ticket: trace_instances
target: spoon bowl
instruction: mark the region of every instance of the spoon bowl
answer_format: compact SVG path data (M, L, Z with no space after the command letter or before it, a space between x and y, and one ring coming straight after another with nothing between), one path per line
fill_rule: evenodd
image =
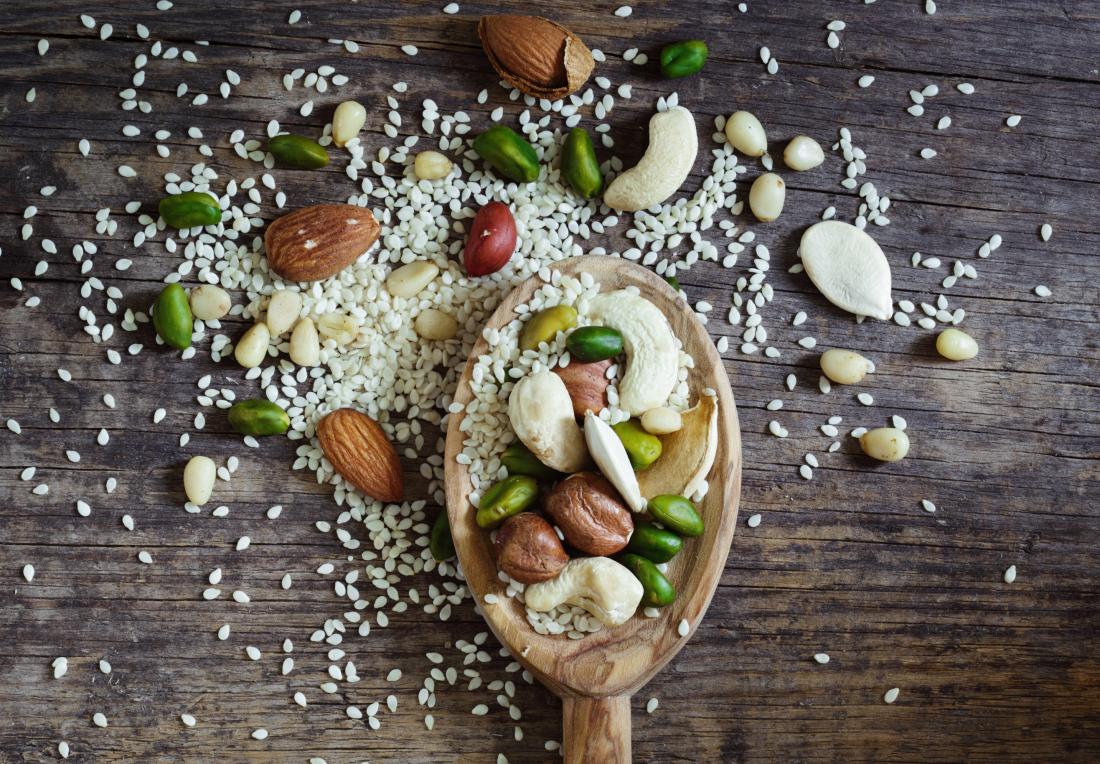
M716 392L718 404L718 444L707 495L697 506L706 526L702 536L685 540L684 550L669 563L667 575L679 596L652 619L639 612L625 623L578 639L537 633L527 621L523 604L505 594L506 586L498 577L490 534L475 524L476 508L468 501L472 488L467 466L456 461L465 437L460 427L464 411L451 415L445 449L446 494L450 525L459 563L489 626L501 643L543 684L563 700L563 744L566 763L597 762L610 764L630 761L630 698L688 642L709 604L723 569L736 524L741 472L740 435L733 396L723 364L707 332L690 308L664 280L645 268L622 259L591 255L562 260L553 267L565 275L591 274L604 292L634 286L662 311L695 364L688 377L691 402L696 401L706 387ZM499 329L516 318L515 306L526 303L543 281L536 276L515 287L490 318L486 326ZM464 406L474 397L469 383L477 357L489 352L485 339L477 340L456 391L454 400ZM497 597L493 604L484 600L490 593Z

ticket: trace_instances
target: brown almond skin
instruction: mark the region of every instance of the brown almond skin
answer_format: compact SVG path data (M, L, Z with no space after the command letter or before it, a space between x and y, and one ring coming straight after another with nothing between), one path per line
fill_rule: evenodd
M482 16L478 26L478 34L490 63L500 76L517 89L533 97L555 100L578 90L587 80L596 64L587 46L568 29L547 19L535 16L513 15Z
M496 537L497 560L499 568L517 581L528 584L549 580L557 576L570 559L552 526L540 516L531 512L524 512L507 520L499 530Z
M606 392L610 382L605 375L612 362L608 359L591 363L581 363L571 360L567 367L557 367L553 370L565 384L573 405L575 417L582 418L589 409L596 413L609 405Z
M355 261L374 244L380 234L380 226L369 209L347 204L325 204L302 208L278 218L268 226L264 238L267 260L272 270L286 280L301 282L317 281L333 276Z
M583 472L572 475L558 483L551 492L545 503L546 512L560 529L571 546L592 556L609 556L622 550L628 543L634 527L631 513L621 501L614 487L601 475L591 472Z
M374 419L354 409L342 408L327 414L318 424L317 433L323 452L337 472L362 492L380 501L389 502L401 501L404 497L403 476L398 456L383 430Z

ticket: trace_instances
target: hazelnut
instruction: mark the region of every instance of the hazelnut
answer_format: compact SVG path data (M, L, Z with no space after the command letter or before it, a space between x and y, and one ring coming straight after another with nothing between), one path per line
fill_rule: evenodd
M607 556L617 553L626 546L633 532L633 521L631 515L611 483L598 473L584 472L572 475L558 483L551 492L546 501L546 511L562 531L568 543L580 551L596 556Z
M529 584L548 580L556 577L568 562L569 558L553 527L542 517L531 512L525 512L507 519L496 535L497 560L499 568L520 583Z
M613 362L608 359L599 362L583 363L572 361L565 367L558 367L553 370L564 382L573 405L575 418L583 417L588 410L598 413L608 405L606 390L610 383L606 376L606 372Z

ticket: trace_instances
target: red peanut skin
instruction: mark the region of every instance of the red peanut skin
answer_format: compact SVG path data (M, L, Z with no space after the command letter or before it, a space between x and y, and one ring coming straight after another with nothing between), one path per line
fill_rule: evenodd
M507 205L501 202L493 201L482 207L474 219L464 252L463 259L468 275L477 277L492 274L503 268L515 251L517 239L515 221Z

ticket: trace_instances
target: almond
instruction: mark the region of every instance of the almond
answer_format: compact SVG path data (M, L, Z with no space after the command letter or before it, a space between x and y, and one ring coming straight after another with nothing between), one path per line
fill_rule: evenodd
M264 239L268 263L279 276L290 281L316 281L335 275L363 255L377 240L381 228L369 210L354 205L331 204L305 207L278 218L268 226Z
M482 16L478 28L478 34L490 63L500 76L517 89L531 96L553 100L565 97L577 90L587 81L595 66L592 54L582 41L568 29L547 19L535 16L511 15Z
M382 429L374 419L354 409L342 408L327 414L318 425L317 434L322 450L337 472L360 491L380 501L391 502L401 501L404 495L402 469L396 452Z

